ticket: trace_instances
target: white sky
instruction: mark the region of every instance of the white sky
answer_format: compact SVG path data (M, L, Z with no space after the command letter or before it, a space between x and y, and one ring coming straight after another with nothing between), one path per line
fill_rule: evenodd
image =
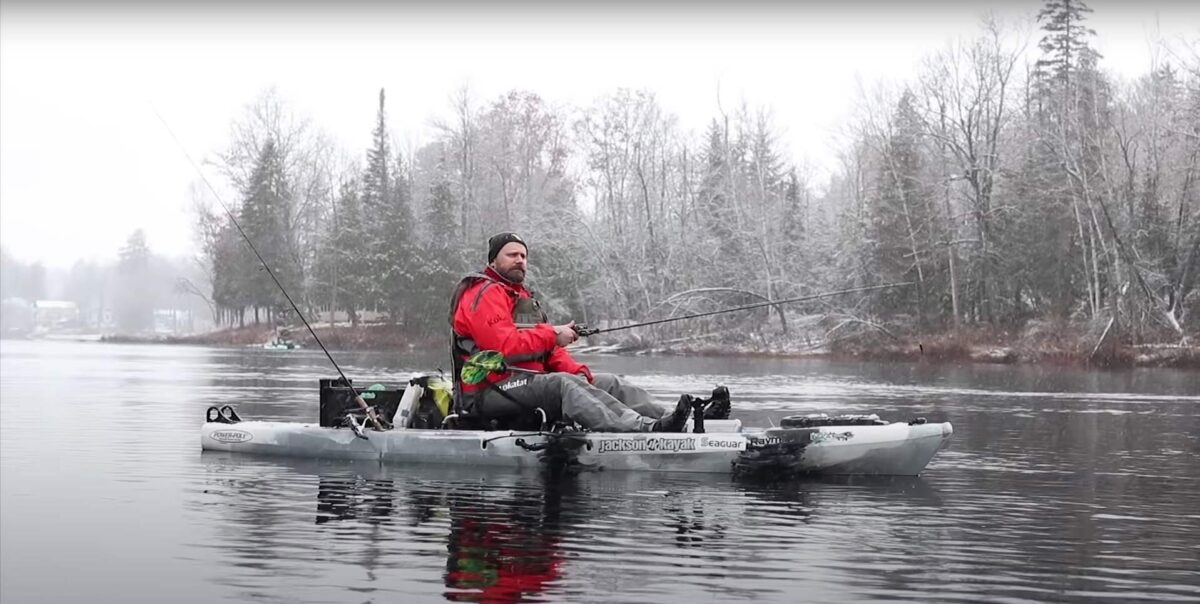
M67 267L78 258L111 259L134 228L145 228L152 250L171 255L194 250L189 187L198 177L151 109L158 109L197 161L226 146L230 122L266 88L274 86L282 98L358 157L368 145L378 89L386 87L392 132L411 145L430 140L430 119L447 114L451 93L468 84L476 101L487 101L512 88L529 89L555 104L583 105L619 87L652 89L685 129L700 131L717 112L718 93L727 111L742 101L772 108L793 160L823 170L831 168L835 141L862 84L912 78L922 57L954 39L973 36L985 10L1030 24L1041 2L833 2L790 6L773 2L572 4L548 2L502 6L498 3L402 4L388 11L365 4L298 4L303 8L271 9L271 3L185 6L0 2L0 243L19 259ZM1200 2L1091 0L1091 20L1105 68L1130 79L1149 71L1152 38L1200 40Z

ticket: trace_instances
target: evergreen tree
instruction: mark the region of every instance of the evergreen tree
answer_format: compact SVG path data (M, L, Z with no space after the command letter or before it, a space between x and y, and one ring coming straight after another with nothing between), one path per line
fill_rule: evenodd
M1057 86L1065 89L1069 86L1073 75L1081 65L1093 64L1100 56L1088 46L1087 38L1095 35L1095 31L1083 25L1087 13L1094 12L1081 0L1046 0L1045 5L1038 14L1037 18L1045 33L1039 42L1039 47L1044 55L1035 62L1035 75L1044 82L1052 82Z
M1008 235L998 246L1002 274L1006 275L1009 289L1008 318L1017 323L1035 317L1067 317L1075 301L1084 297L1086 287L1075 261L1080 255L1080 242L1072 212L1069 189L1056 165L1052 152L1040 139L1036 131L1036 121L1027 122L1023 148L1014 176L1011 213L1006 230Z
M779 223L781 240L780 251L780 258L793 280L798 280L805 265L805 258L803 252L808 246L805 245L806 228L805 219L807 214L806 199L806 192L802 190L796 171L793 167L787 174Z
M263 146L249 180L239 222L249 239L283 286L295 291L299 275L290 247L287 214L289 192L277 145L269 138ZM254 307L255 321L268 318L259 316L260 308L272 312L284 302L279 289L267 274L255 275L261 268L261 263L247 245L242 256L242 265L246 278L244 284L249 294L249 302Z
M1168 205L1169 201L1162 197L1167 185L1171 149L1178 145L1176 133L1186 132L1186 122L1177 121L1178 108L1181 104L1181 86L1172 67L1168 64L1148 75L1144 84L1149 101L1154 111L1148 118L1148 163L1140 180L1138 193L1130 192L1131 209L1136 203L1136 210L1131 210L1133 243L1142 255L1164 273L1172 272L1178 259L1172 254L1172 217Z
M115 302L114 312L118 330L124 333L142 333L152 330L154 326L153 311L154 300L144 289L150 266L150 252L147 246L144 232L139 228L131 234L119 252L117 296Z
M1042 144L1052 151L1046 170L1050 189L1044 190L1042 208L1051 209L1058 203L1065 203L1073 220L1074 255L1063 259L1076 273L1069 282L1081 284L1084 294L1082 310L1087 317L1096 318L1105 306L1115 280L1112 272L1117 269L1110 229L1103 228L1099 219L1105 206L1104 141L1110 126L1110 96L1107 83L1098 68L1099 54L1089 48L1088 41L1096 33L1082 24L1090 8L1078 0L1048 0L1038 17L1045 34L1039 46L1043 53L1037 64L1035 79L1037 134ZM1054 191L1063 191L1062 202L1054 198Z
M392 199L391 152L386 122L385 91L380 89L377 112L371 145L367 151L367 162L362 176L361 203L363 221L363 234L365 241L363 262L369 267L369 274L379 277L389 270L386 253L389 237L385 227L386 217L390 210ZM364 303L367 309L381 309L385 304L385 293L381 279L372 279L370 296Z
M746 113L741 114L746 135L740 138L747 140L746 152L740 164L740 171L744 185L737 187L746 200L740 207L746 215L746 231L752 232L756 245L747 246L747 253L757 256L761 260L758 273L761 282L753 284L754 288L770 298L778 297L778 290L785 268L781 262L783 238L782 227L788 220L783 197L786 187L784 180L783 165L776 147L775 135L767 114L761 112L752 118Z
M697 204L698 220L701 230L692 242L696 255L704 259L711 271L708 282L724 285L733 284L740 274L738 261L744 252L744 243L737 229L737 214L734 201L731 196L733 185L728 159L729 152L725 130L714 120L710 125L706 138L707 146L703 156L704 168Z
M220 221L212 234L205 239L205 255L212 264L212 300L219 310L219 314L232 325L236 321L239 326L244 325L244 310L253 303L252 298L251 283L257 280L259 275L255 265L251 265L252 255L248 249L244 240L228 218Z
M412 296L414 311L410 314L414 321L413 329L425 333L440 333L445 330L449 299L449 294L467 269L461 246L457 244L455 233L458 217L457 206L444 153L437 164L429 190L423 224L423 243L420 255L423 261L416 263Z
M928 285L925 281L931 262L929 250L932 215L928 195L921 187L922 160L920 152L921 122L914 108L914 96L906 90L898 102L881 156L876 193L870 215L870 232L873 243L873 263L877 278L882 282L912 281L918 285L914 288L902 288L881 292L879 296L887 312L911 312L923 321L925 312L924 293Z
M385 213L381 218L384 246L381 253L384 269L380 274L380 283L385 307L391 320L402 323L411 328L416 328L408 316L410 308L414 301L414 287L417 276L416 266L425 260L417 256L419 251L418 236L413 217L411 180L409 171L401 155L397 152L392 172L393 181L390 190L390 202Z
M371 297L370 267L365 260L367 242L362 209L356 182L351 180L342 185L334 203L326 244L327 249L321 264L322 279L329 288L329 306L332 313L344 309L353 327L359 323L359 311Z
M402 321L413 282L414 231L412 222L410 190L401 157L393 158L388 136L385 102L385 91L381 88L375 128L372 137L372 145L367 152L367 164L363 175L362 204L366 242L365 249L366 263L373 275L369 305L386 312L392 322Z

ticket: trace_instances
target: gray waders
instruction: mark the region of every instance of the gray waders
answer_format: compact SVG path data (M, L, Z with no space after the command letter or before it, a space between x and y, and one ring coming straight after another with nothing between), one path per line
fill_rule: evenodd
M594 374L594 384L590 384L583 376L564 373L530 374L515 373L511 377L479 392L476 400L484 416L507 416L533 413L535 408L540 407L546 412L550 422L562 419L576 423L592 431L621 432L652 431L656 421L666 415L666 410L652 402L650 395L644 389L625 383L615 375L604 373Z

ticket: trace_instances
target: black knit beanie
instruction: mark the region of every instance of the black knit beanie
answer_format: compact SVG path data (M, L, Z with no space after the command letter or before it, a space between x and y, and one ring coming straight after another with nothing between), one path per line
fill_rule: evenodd
M514 233L508 232L497 234L491 237L488 242L488 256L487 260L489 264L496 258L502 248L508 243L515 242L520 244L528 250L528 246L521 237Z

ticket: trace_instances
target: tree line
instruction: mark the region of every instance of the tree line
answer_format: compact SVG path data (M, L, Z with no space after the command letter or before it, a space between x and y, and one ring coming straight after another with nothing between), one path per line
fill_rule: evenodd
M619 89L577 109L556 106L533 92L516 90L484 103L460 89L431 141L402 150L388 128L385 91L375 102L371 144L364 154L349 155L270 91L247 107L217 163L239 193L235 213L250 239L306 311L339 310L356 323L368 311L417 335L445 331L448 295L459 276L483 266L487 236L502 230L518 230L531 244L530 281L557 320L630 321L856 286L911 282L825 308L843 324L882 325L927 331L969 326L1008 328L1043 319L1106 326L1134 341L1184 339L1198 328L1200 253L1200 56L1195 46L1163 47L1148 73L1128 83L1106 74L1086 19L1091 10L1080 0L1048 0L1037 17L1037 60L1027 64L1018 36L987 20L975 35L928 56L913 79L863 93L840 148L838 167L827 187L817 187L811 172L787 159L769 109L744 105L717 113L699 136L684 130L651 91ZM222 211L208 209L199 220L214 312L227 325L269 320L284 308L281 296ZM713 317L704 328L737 330L766 319L787 329L786 314Z
M23 335L32 329L32 303L48 299L74 302L79 312L78 324L65 327L90 332L108 332L131 335L144 335L154 331L154 310L190 312L187 324L199 328L207 324L204 319L213 309L203 301L208 301L207 288L200 271L192 260L184 258L168 258L151 252L144 231L138 228L127 236L114 261L80 259L69 268L46 267L39 262L24 262L0 247L0 299L5 302L1 322L3 335Z

